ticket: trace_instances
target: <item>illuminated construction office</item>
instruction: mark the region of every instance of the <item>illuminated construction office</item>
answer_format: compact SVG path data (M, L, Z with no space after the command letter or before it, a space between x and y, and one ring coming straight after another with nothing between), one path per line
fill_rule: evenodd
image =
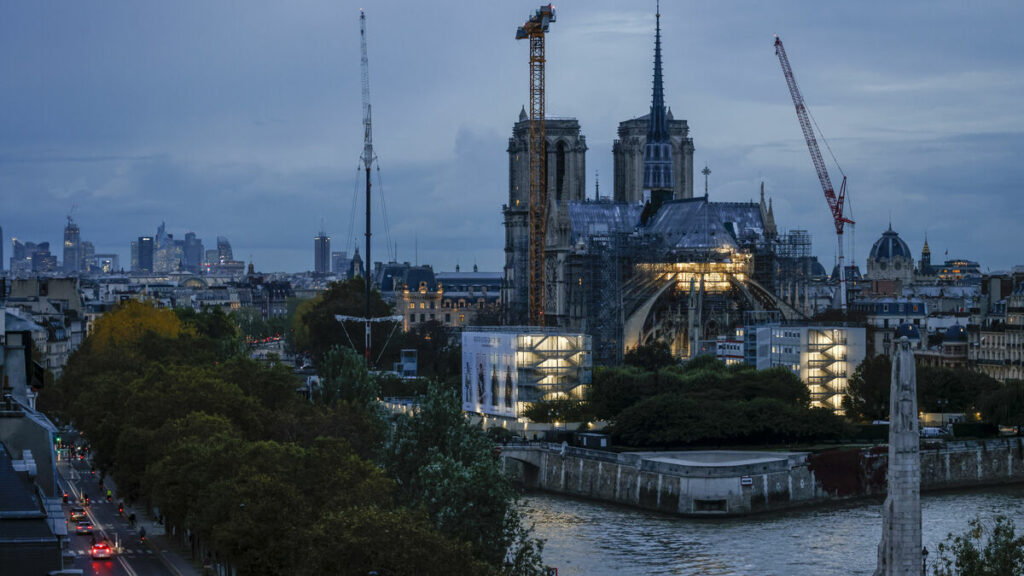
M470 327L462 333L462 399L464 411L507 418L518 418L529 403L545 400L582 400L591 382L592 360L590 335L533 327Z

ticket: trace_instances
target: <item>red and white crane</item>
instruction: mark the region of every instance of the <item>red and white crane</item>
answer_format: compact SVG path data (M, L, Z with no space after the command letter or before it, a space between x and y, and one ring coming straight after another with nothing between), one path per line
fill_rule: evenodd
M837 250L840 281L840 302L843 313L847 311L847 298L844 257L843 252L843 232L845 223L854 224L854 222L843 215L843 210L846 193L846 178L844 174L838 197L835 192L819 148L802 95L797 84L781 40L775 35L775 51L782 67L803 133L822 188L832 214L836 231L838 244Z

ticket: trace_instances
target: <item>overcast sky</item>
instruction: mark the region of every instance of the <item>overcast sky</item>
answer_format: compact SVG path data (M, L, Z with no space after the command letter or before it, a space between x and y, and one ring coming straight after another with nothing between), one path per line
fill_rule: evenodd
M352 214L362 147L359 8L366 8L375 142L390 233L399 258L451 271L457 263L497 272L504 264L501 205L507 201L507 138L528 95L528 46L514 39L516 27L538 7L538 2L161 1L110 0L62 2L0 2L0 220L8 259L11 238L50 242L59 252L65 215L75 206L74 218L99 252L119 252L126 267L130 239L154 233L162 220L178 239L193 230L213 249L217 234L230 238L237 259L254 260L258 271L302 271L313 267L313 238L322 222L337 252L362 243L362 200ZM821 262L831 269L835 250L831 218L809 158L772 43L774 33L782 38L804 96L847 176L856 239L854 255L860 265L889 221L917 255L926 233L936 261L944 256L974 259L992 271L1023 263L1024 181L1024 3L943 1L859 2L666 2L662 6L666 99L676 118L687 118L695 146L695 172L708 163L712 200L755 200L763 178L780 229L807 228ZM647 113L650 102L655 2L563 0L547 39L547 106L549 115L576 116L587 138L588 195L598 171L604 194L612 191L612 146L618 122ZM374 260L386 255L384 220L375 217ZM833 182L842 181L830 160Z

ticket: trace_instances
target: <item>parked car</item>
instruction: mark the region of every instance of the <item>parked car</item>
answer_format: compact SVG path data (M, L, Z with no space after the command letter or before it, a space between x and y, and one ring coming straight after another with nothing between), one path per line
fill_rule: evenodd
M101 542L93 545L91 548L90 553L93 559L108 559L113 557L113 551L107 542Z

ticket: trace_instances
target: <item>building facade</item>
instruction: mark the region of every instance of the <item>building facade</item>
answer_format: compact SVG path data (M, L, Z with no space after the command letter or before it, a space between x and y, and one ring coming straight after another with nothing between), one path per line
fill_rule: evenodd
M577 120L572 118L547 118L546 122L547 230L545 253L546 316L550 319L549 324L558 323L558 317L565 314L565 302L559 296L566 281L564 270L565 257L570 248L568 203L584 201L586 188L586 139ZM509 157L509 202L503 208L505 234L504 301L506 305L506 323L526 324L529 302L529 208L530 198L529 153L529 118L523 109L513 129L507 150Z

